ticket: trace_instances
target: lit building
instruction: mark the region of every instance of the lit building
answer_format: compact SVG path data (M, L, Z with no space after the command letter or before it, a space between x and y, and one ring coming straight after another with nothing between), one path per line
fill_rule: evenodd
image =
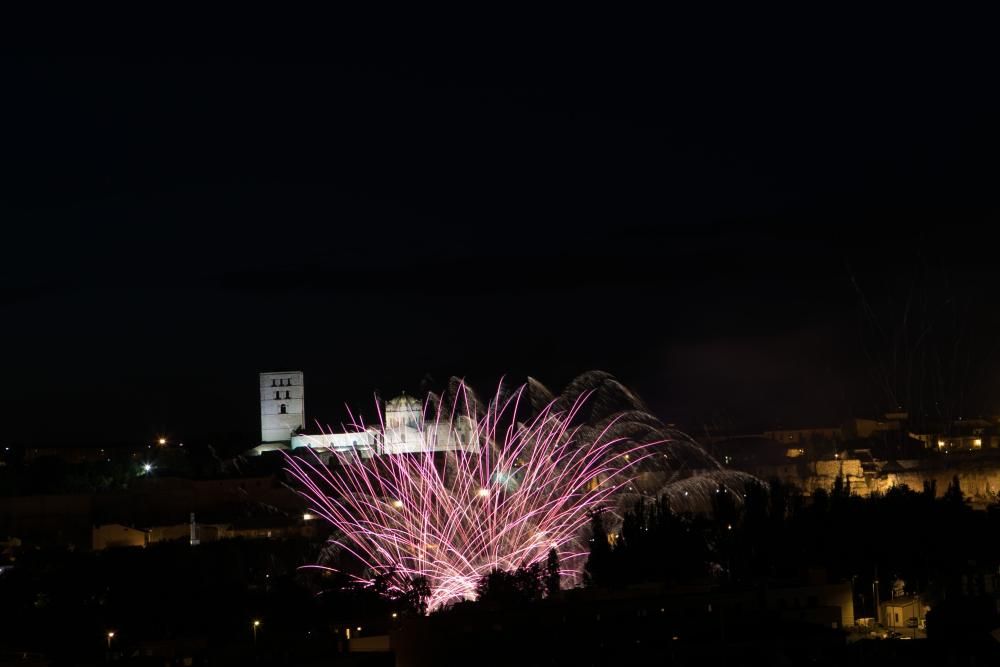
M417 399L405 395L386 401L384 439L379 450L380 454L395 454L428 451L447 451L462 450L477 451L474 422L468 416L456 416L452 421L445 417L428 422L424 418L424 407Z
M269 372L259 374L260 386L261 443L289 442L295 432L303 428L305 424L303 372L299 371Z
M305 434L304 393L304 377L302 371L260 373L261 445L251 450L256 454L278 449L309 447L326 460L335 452L344 453L353 451L366 458L375 455L411 453L429 451L477 450L475 421L467 416L457 416L453 419L425 419L426 407L418 400L405 394L384 403L384 428L369 428L363 431L310 434Z

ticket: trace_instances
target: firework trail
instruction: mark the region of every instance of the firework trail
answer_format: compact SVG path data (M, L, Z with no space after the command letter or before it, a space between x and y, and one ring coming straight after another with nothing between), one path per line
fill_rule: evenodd
M428 607L432 609L473 596L477 581L493 569L509 570L545 561L550 549L556 549L565 577L575 580L588 553L582 531L590 513L611 507L616 494L631 482L635 467L653 454L654 441L639 443L613 435L617 422L612 418L599 430L576 425L591 393L583 390L570 400L530 407L524 387L505 397L502 389L483 410L470 392L460 383L448 410L442 409L446 402L436 397L426 405L437 415L426 433L428 446L423 452L367 457L356 451L335 451L330 468L314 456L312 460L288 456L288 470L300 483L311 510L338 530L333 542L365 566L366 574L353 577L361 584L371 584L376 576L390 577L390 587L404 588L411 579L425 576L431 591ZM433 444L441 433L450 434L461 431L467 433L460 446L435 453ZM516 421L523 404L535 414L525 424ZM387 436L383 423L379 436Z

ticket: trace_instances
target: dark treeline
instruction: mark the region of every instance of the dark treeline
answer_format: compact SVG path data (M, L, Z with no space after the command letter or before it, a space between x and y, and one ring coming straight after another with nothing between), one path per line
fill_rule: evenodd
M940 498L932 484L917 492L903 485L868 497L856 496L839 477L831 491L819 490L807 497L778 482L749 487L742 499L726 488L717 490L710 516L674 513L665 497L655 502L641 501L624 515L619 534L607 535L603 516L592 516L591 552L585 570L585 580L590 586L613 587L652 582L675 584L710 582L732 585L749 585L762 582L802 581L819 577L853 583L856 617L875 616L875 594L882 600L891 597L893 585L901 581L906 593L920 594L933 608L927 622L940 636L956 630L950 620L962 616L968 626L969 609L985 609L986 578L997 575L1000 562L1000 512L972 511L956 477ZM979 614L975 628L995 627L995 605L990 612Z

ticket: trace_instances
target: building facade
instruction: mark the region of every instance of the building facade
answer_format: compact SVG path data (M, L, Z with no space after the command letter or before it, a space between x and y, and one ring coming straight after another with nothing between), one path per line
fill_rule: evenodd
M290 442L294 433L305 427L304 394L304 377L301 371L259 373L261 425L261 443Z
M326 459L335 453L354 452L363 457L432 451L478 450L475 420L467 416L461 416L426 419L427 407L418 400L404 394L385 402L382 428L369 428L357 431L305 434L304 376L301 371L259 373L261 425L261 444L252 450L257 455L276 449L309 447Z

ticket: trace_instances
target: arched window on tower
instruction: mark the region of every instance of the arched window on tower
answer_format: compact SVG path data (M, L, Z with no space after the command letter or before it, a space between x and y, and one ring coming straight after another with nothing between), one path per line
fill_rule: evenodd
M286 404L281 404L280 407L280 414L287 414L287 409Z

